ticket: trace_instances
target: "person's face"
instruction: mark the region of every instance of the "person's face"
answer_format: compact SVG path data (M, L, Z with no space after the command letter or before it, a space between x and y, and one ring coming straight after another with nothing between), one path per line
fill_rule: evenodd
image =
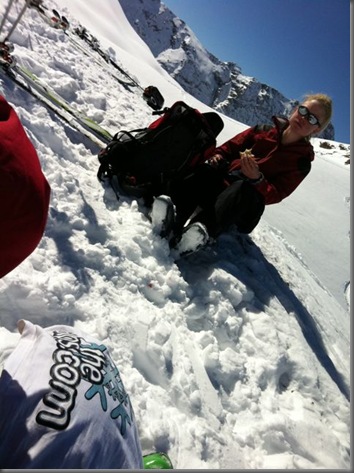
M290 123L294 131L295 131L301 136L306 137L319 131L321 126L325 119L324 114L322 107L318 102L313 100L314 101L306 101L298 106L296 110L293 114L290 119Z

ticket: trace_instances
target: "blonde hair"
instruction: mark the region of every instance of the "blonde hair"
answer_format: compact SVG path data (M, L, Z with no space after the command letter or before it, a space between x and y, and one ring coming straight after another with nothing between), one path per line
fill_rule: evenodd
M321 123L320 130L318 131L323 131L328 125L331 119L332 113L332 100L328 95L321 93L316 93L314 94L308 94L304 96L304 102L307 101L315 101L319 103L323 109L324 110L325 118L323 122Z

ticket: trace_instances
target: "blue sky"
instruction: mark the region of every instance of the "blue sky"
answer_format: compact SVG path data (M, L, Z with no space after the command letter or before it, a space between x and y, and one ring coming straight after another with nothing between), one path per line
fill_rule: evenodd
M243 74L254 77L259 81L276 88L288 98L301 100L307 92L324 92L332 97L334 110L332 122L335 128L335 140L350 144L350 0L162 0L168 8L187 23L207 50L223 61L233 61L241 67Z

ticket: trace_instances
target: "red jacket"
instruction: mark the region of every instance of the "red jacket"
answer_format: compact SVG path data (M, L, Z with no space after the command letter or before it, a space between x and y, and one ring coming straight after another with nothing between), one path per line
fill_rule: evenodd
M256 158L260 171L265 178L257 184L254 184L256 188L265 198L265 204L273 204L281 201L293 192L311 170L311 163L314 159L314 153L312 145L306 139L287 145L282 145L281 140L283 131L288 125L288 120L283 118L272 117L276 126L264 131L256 126L248 129L232 138L216 149L216 154L220 154L230 163L229 168L229 172L235 171L240 169L240 161L239 152L247 149L251 149Z
M0 95L0 278L7 274L22 262L25 258L31 254L38 244L43 234L47 218L50 195L50 187L42 172L37 154L32 144L26 134L16 113L4 98Z

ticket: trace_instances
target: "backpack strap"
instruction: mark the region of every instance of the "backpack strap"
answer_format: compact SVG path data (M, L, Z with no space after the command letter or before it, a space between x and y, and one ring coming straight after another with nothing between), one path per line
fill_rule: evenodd
M265 131L266 132L275 127L273 126L275 125L267 124L257 124L254 128L254 130L256 133Z

